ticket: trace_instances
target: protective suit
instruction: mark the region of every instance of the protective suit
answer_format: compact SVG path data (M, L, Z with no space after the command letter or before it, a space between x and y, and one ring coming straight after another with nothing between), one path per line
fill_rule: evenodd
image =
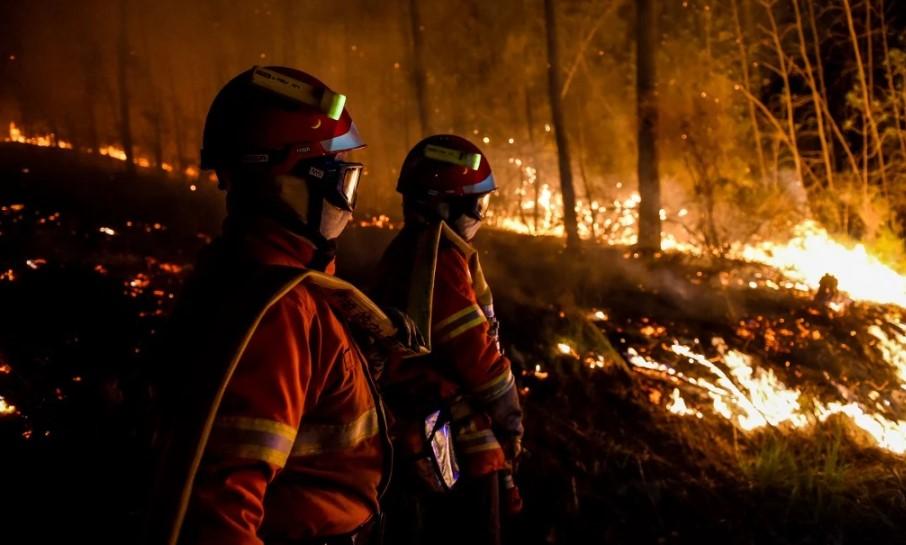
M176 502L169 515L157 519L166 542L213 544L303 543L313 538L349 534L371 521L379 511L378 499L387 477L390 453L384 418L365 359L351 336L350 325L374 331L389 327L375 308L367 309L367 298L356 302L352 286L305 268L315 257L314 246L303 238L264 218L234 227L203 261L185 296L186 305L177 318L185 355L171 371L185 375L180 390L164 392L170 397L165 477L158 492ZM237 286L256 287L251 294Z

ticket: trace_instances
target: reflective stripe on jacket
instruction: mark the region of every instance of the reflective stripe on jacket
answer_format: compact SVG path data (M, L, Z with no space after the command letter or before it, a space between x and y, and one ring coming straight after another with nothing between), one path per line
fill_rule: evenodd
M405 309L428 335L432 352L429 356L391 362L385 372L384 382L395 417L404 420L414 420L413 424L402 424L401 430L418 430L417 421L424 411L463 395L474 410L467 417L457 419L454 428L457 454L466 475L479 476L504 469L506 465L503 452L492 429L494 424L482 408L514 391L515 383L508 359L500 352L495 338L490 333L489 315L493 316L491 292L484 278L475 250L442 222L434 225L407 226L395 238L381 260L374 296L379 302ZM511 396L516 404L513 411L520 412L516 396ZM411 444L412 439L405 439L403 445Z
M230 249L215 259L214 272L249 266L282 269L286 279L296 278L267 305L243 302L238 309L221 312L216 300L230 301L234 291L258 289L253 277L206 278L200 273L201 280L215 283L217 291L206 294L206 306L190 323L194 326L223 328L203 335L208 339L183 362L186 383L173 420L197 421L197 415L211 410L211 402L195 402L193 397L206 398L209 383L220 382L221 364L211 363L232 350L236 359L221 392L213 396L215 410L209 429L175 425L186 430L165 441L164 448L178 454L198 447L186 443L202 441L202 455L196 469L188 468L189 492L184 519L176 512L174 529L182 545L257 545L272 539L295 541L350 532L377 513L389 455L384 419L366 364L347 327L314 284L299 277L322 278L306 271L302 268L311 261L315 249L306 240L263 219L233 233ZM238 316L261 312L240 348L219 353L220 345L233 346L231 323L248 321ZM165 495L158 501L175 501ZM154 543L173 543L167 538ZM178 367L173 380L180 380Z

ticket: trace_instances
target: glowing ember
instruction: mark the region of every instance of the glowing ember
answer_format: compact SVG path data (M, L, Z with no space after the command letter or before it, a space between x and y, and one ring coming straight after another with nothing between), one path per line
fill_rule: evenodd
M703 413L692 409L687 406L678 388L674 388L670 396L670 403L666 406L667 410L674 414L683 415L693 415L703 419Z
M375 216L371 216L364 220L360 220L357 224L361 227L368 227L384 229L385 228L390 229L394 229L396 226L389 217L383 214Z
M540 364L536 364L533 374L534 376L535 377L541 380L544 380L548 378L549 374L548 372L542 371Z
M112 145L110 146L104 146L100 147L98 151L100 155L107 156L121 161L125 161L127 157L125 151L121 148Z
M885 360L895 368L901 381L906 385L906 333L906 325L899 321L899 316L891 315L887 315L887 321L896 329L890 336L877 325L869 326L868 333L879 340L878 348L882 353Z
M114 236L116 235L116 231L109 227L103 226L99 228L99 232L100 232L109 236Z
M177 275L181 274L183 272L184 266L174 263L163 262L159 264L160 270L168 274Z
M16 406L10 404L0 395L0 416L3 416L15 414L18 412Z
M578 358L578 354L573 347L566 343L557 343L557 349L560 354L567 355Z

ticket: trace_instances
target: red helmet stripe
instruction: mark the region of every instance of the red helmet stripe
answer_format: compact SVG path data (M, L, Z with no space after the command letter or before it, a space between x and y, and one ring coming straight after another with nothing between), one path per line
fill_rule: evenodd
M487 193L496 190L496 185L493 174L489 174L486 178L476 184L463 186L462 191L464 195L470 195Z

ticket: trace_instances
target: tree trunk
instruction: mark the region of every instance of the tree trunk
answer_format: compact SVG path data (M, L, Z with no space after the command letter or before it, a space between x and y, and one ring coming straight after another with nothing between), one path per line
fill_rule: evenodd
M569 144L564 122L561 100L561 69L559 63L554 0L545 0L545 13L547 37L549 98L552 115L552 127L557 145L561 192L563 201L563 217L568 247L577 248L579 244L577 221L575 209L576 203L572 177Z
M120 12L120 21L117 62L117 76L119 91L120 135L121 143L124 151L127 172L134 175L135 169L133 144L130 115L130 105L128 85L128 69L130 53L129 49L127 21L128 17L128 0L121 0L119 4Z
M424 63L424 45L423 34L424 30L418 4L419 0L409 0L409 11L412 51L412 75L419 118L420 138L427 136L430 130L428 101L427 100L427 80Z
M782 37L777 25L773 10L773 4L763 0L762 3L768 16L770 24L770 34L778 61L777 67L783 82L783 103L785 107L787 140L793 159L798 183L804 184L803 165L799 149L795 121L795 108L789 76L789 65L782 44Z
M896 78L893 71L890 52L888 36L888 28L885 12L886 7L883 0L881 0L878 7L881 41L883 52L883 62L885 70L885 81L886 81L892 108L896 134L901 154L901 159L906 160L906 134L904 134L903 113L896 87Z
M825 98L821 94L815 78L815 72L810 59L806 40L803 20L798 0L793 0L795 19L795 25L799 41L800 53L804 67L804 73L811 91L816 120L819 141L821 146L823 163L824 164L827 188L834 191L834 167L830 152L830 142L825 128L823 110L821 103ZM821 59L817 57L816 62L821 63Z
M525 118L530 149L535 171L535 176L532 191L533 189L532 228L534 234L538 234L539 228L539 217L540 175L540 161L538 161L538 154L534 134L534 120L530 88L527 84L524 84L525 112Z
M886 175L886 168L883 147L876 120L873 115L871 93L867 79L867 72L863 60L858 41L858 35L854 25L852 9L849 0L844 0L843 5L850 37L857 66L857 73L865 117L875 149L880 173L882 192L887 197L888 189ZM868 170L867 165L864 184L867 191L868 179Z
M655 27L656 20L654 5L655 0L636 0L637 70L638 160L638 184L640 197L638 246L641 251L656 252L661 248L660 191L656 142L658 118L655 63L657 38Z
M744 36L737 4L737 0L732 0L732 8L734 19L740 58L740 65L743 77L743 84L750 93L752 92L751 79L749 64L750 64L747 43ZM759 170L758 175L759 183L763 184L767 174L766 164L761 133L755 106L752 102L747 100L749 119L752 129L753 137L756 148L756 154Z

